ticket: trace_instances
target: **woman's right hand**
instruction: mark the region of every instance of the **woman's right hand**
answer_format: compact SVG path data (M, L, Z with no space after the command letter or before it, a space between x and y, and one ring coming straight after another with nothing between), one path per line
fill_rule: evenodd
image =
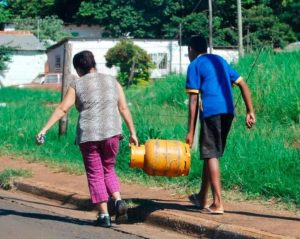
M42 135L46 135L46 130L42 130L35 136L37 137L41 137Z
M45 140L46 130L41 130L36 136L36 143L37 145L41 145L44 144Z

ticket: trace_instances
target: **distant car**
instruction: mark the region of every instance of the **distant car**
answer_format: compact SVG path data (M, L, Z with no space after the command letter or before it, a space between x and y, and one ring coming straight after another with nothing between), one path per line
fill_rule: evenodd
M294 42L287 45L284 49L284 50L289 52L294 51L300 51L300 41L296 42Z
M62 86L62 74L60 73L48 73L46 74L39 74L32 82L32 83L18 85L18 87L23 88L42 88L51 89L60 90Z

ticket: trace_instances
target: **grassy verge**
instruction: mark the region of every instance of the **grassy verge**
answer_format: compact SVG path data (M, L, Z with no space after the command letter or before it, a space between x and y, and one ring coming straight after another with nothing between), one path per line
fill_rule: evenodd
M288 202L300 206L300 186L299 182L300 168L300 150L299 143L300 127L299 80L300 76L299 65L300 53L286 53L275 55L264 51L260 56L251 76L247 77L256 55L246 57L240 61L236 68L246 79L252 92L255 107L258 121L254 129L249 132L244 125L244 119L245 109L237 87L233 90L237 101L236 117L228 141L228 146L224 156L221 160L222 174L222 183L225 189L238 191L251 198L255 197L274 198L278 201ZM34 160L45 160L50 163L62 165L78 172L84 172L80 153L74 142L77 118L75 110L70 111L69 130L67 136L59 137L57 125L48 133L45 145L41 147L37 147L34 142L34 136L50 115L60 98L59 93L40 90L18 89L0 89L0 102L5 102L8 106L0 108L0 121L5 123L0 125L0 132L2 141L0 148L2 154L13 154ZM126 91L128 103L131 109L141 144L148 139L152 138L184 140L187 122L187 108L186 104L187 96L184 91L184 77L172 75L164 79L156 81L146 87L133 87ZM202 164L197 153L193 153L192 166L188 177L169 178L163 177L150 177L144 174L142 170L129 168L128 132L124 129L125 139L121 142L117 165L117 170L120 176L127 180L160 186L161 185L176 188L182 192L190 192L198 189Z
M14 178L19 177L31 177L32 175L32 173L31 172L27 170L16 169L10 168L8 168L0 172L0 188L2 188L6 190L8 190L12 188L11 184L11 180Z

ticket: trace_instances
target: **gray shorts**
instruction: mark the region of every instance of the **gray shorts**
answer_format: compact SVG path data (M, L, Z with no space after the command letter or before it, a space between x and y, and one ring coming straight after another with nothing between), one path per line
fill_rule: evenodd
M232 121L235 115L229 114L221 114L215 115L201 120L200 143L200 155L201 159L218 158L222 156L224 152L227 137L231 127Z

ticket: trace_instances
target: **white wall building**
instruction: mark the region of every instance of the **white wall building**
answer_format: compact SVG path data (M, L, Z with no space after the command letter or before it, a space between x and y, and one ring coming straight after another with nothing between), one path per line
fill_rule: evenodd
M8 69L1 73L0 74L0 86L7 86L20 84L29 83L40 73L44 73L45 69L45 64L47 60L47 57L45 53L45 48L36 37L27 31L0 31L0 46L4 46L13 48L11 60L8 64Z
M65 32L67 32L73 36L71 37L78 38L101 38L104 31L103 28L98 25L94 25L80 24L79 25L73 24L69 24L65 23L63 28Z
M185 74L189 63L188 54L187 55L188 50L186 46L180 47L177 40L173 40L132 39L135 45L137 45L146 51L152 58L156 65L156 69L152 70L151 78L158 78L170 73L181 73ZM68 38L52 46L47 49L48 62L49 72L63 72L63 65L65 44L70 44L72 51L72 58L77 53L84 50L88 50L92 51L95 57L97 68L99 72L116 76L118 70L114 67L110 68L106 67L105 55L109 49L115 46L119 41L119 39L100 39L78 38L70 39ZM237 59L238 55L238 51L236 49L226 50L217 49L212 52L216 52L230 62ZM76 74L75 70L72 66L72 73ZM179 56L181 51L181 57Z

